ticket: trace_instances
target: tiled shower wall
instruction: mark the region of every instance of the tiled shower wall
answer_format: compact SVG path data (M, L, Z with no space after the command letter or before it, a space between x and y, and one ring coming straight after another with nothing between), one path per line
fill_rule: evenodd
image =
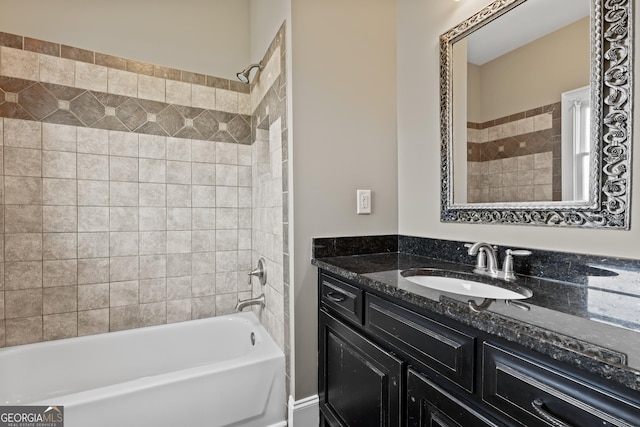
M251 215L252 195L251 97L247 86L225 80L141 63L0 32L0 143L2 147L0 244L0 347L200 318L231 312L238 298L252 295L245 275L252 265Z
M265 258L267 269L267 284L263 287L254 279L252 291L254 298L264 292L266 299L265 307L260 310L254 309L270 334L285 353L287 365L287 395L289 395L290 376L289 285L289 274L288 165L288 143L287 120L285 27L283 23L263 58L264 69L256 77L251 89L253 115L252 122L255 138L252 155L253 201L252 237L253 265L256 266L260 257Z
M467 203L539 201L561 200L561 115L560 102L483 123L467 123L467 142Z

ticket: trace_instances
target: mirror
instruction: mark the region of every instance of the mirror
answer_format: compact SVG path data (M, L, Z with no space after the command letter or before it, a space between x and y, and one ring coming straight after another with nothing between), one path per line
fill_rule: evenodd
M574 0L497 0L440 37L441 133L442 162L441 217L442 222L488 223L620 228L629 229L631 129L631 28L631 8L628 1Z

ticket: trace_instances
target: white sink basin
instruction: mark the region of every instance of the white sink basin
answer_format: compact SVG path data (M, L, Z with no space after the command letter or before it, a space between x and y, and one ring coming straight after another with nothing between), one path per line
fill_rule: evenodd
M415 284L436 290L468 296L501 300L510 300L525 299L532 296L531 290L517 286L511 286L517 290L512 290L464 278L450 277L444 276L434 272L424 273L405 272L402 275L408 280Z

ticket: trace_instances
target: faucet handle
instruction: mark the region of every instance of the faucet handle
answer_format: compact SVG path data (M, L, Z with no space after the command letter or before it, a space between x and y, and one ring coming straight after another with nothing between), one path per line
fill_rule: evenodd
M527 256L532 254L532 252L527 250L518 250L506 249L505 253L506 255L503 266L503 272L504 280L515 280L515 274L513 266L513 256Z

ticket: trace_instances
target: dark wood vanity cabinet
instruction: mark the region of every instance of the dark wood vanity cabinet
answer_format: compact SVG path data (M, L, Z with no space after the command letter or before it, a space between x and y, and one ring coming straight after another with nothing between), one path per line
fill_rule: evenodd
M640 427L640 393L618 387L609 387L604 380L589 375L542 355L448 319L396 303L392 299L376 295L320 269L319 274L319 390L321 427L353 426L376 427L408 426L413 427L603 427L607 426Z

